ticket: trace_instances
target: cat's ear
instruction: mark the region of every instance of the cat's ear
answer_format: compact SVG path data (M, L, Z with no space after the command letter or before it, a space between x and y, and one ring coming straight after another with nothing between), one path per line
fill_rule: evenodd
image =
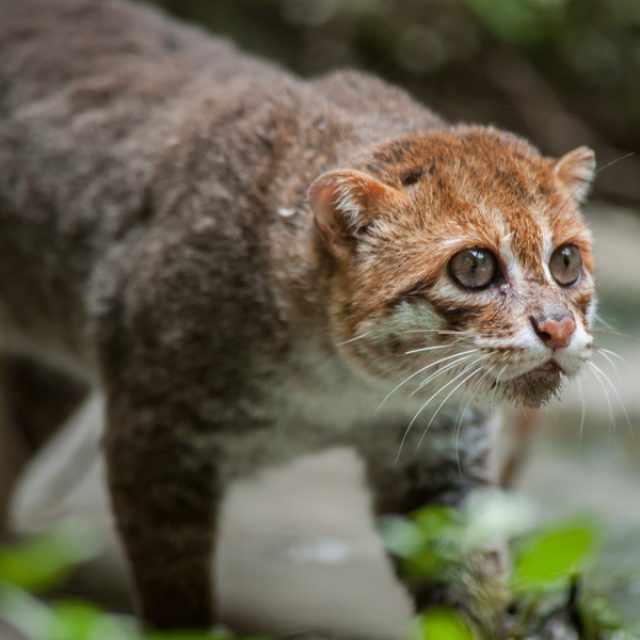
M398 205L404 196L401 192L381 182L372 176L356 170L337 170L322 174L311 184L308 194L316 226L330 252L337 258L342 260L346 259L352 254L359 234L376 218Z
M557 161L554 168L554 172L565 187L571 192L574 199L578 202L582 202L586 198L595 174L596 161L594 152L589 148L585 146L581 146L569 152Z

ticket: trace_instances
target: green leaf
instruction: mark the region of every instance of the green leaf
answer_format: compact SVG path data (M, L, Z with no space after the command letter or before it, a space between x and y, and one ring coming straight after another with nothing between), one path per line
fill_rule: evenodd
M232 636L224 634L199 632L195 631L176 631L178 632L156 633L146 636L145 635L145 640L233 640Z
M424 613L418 620L418 640L474 640L476 637L473 631L460 615L448 609L440 608L435 608Z
M234 635L227 631L223 630L217 630L210 632L187 631L155 632L144 636L144 640L238 640ZM273 640L266 636L250 636L241 638L243 640ZM308 640L314 640L313 636L306 636Z
M595 549L599 538L599 533L593 523L585 521L565 523L531 533L514 546L512 584L515 591L546 591L555 589L567 579L574 576L580 571Z
M381 519L379 528L382 539L387 549L397 556L403 558L409 558L414 556L420 552L425 546L426 540L423 530L412 521L398 516L386 516Z
M446 539L453 539L458 537L459 532L463 525L461 513L451 508L438 506L430 506L418 510L412 513L411 518L421 529L425 540Z
M55 617L55 622L48 631L47 640L140 640L140 636L137 632L134 624L115 616L105 614L95 607L86 603L73 601L58 603L52 607Z
M55 617L50 608L16 587L0 583L0 620L10 625L31 640L48 640L48 631L55 622Z
M7 623L31 640L143 640L138 625L133 618L102 613L98 608L80 601L64 601L48 606L16 587L0 584L0 621ZM210 640L211 636L203 636Z
M473 492L466 501L464 507L466 524L464 529L463 542L465 549L470 550L480 549L497 544L501 544L517 535L523 534L529 530L534 520L534 514L533 507L527 499L521 496L494 489L486 489Z
M33 592L38 592L46 590L62 581L77 564L93 556L97 550L95 536L77 524L67 524L16 547L8 547L0 549L0 581L11 584Z
M446 562L442 556L441 550L433 546L427 546L417 553L408 558L404 559L403 565L407 574L415 578L427 578L431 579L438 578L442 578L446 567Z

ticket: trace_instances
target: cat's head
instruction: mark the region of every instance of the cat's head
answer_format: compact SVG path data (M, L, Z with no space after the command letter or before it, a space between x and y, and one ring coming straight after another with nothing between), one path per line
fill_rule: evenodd
M387 382L390 388L405 381L398 393L413 392L423 383L426 389L442 388L441 395L470 389L536 407L558 391L565 376L573 377L590 356L592 339L590 329L595 306L594 271L590 233L578 212L594 174L594 155L588 148L578 148L558 160L544 157L523 140L492 128L460 126L390 141L369 152L354 168L327 172L313 182L309 194L317 230L333 260L329 313L334 339L353 366Z

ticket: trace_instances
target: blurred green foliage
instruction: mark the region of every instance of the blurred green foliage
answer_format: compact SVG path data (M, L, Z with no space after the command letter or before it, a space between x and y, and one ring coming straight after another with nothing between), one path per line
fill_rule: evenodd
M417 511L408 518L386 517L381 524L382 535L388 549L399 558L404 568L413 578L429 582L446 580L456 575L457 567L463 566L470 555L503 540L510 540L510 566L509 581L514 599L509 625L510 639L551 638L551 628L561 623L577 627L582 640L611 640L639 638L640 632L624 629L620 618L606 600L581 586L581 577L596 554L602 535L600 526L590 519L572 519L541 527L532 526L533 519L520 499L493 491L474 496L461 511L440 507L428 507ZM453 611L438 608L427 612L420 618L417 635L420 640L466 640L478 637L468 623Z
M0 622L6 622L30 640L232 640L232 636L225 633L209 633L188 631L163 634L146 631L138 621L128 616L107 613L92 604L77 600L62 600L48 604L36 599L25 591L0 581Z
M95 534L74 520L19 545L0 548L0 622L6 622L30 640L231 640L231 636L225 634L183 633L161 635L146 632L140 624L131 617L106 613L94 605L78 600L62 600L50 602L36 598L33 594L47 596L46 592L63 583L79 564L92 558L99 550Z
M511 580L512 589L517 592L558 590L558 582L561 589L566 587L566 581L576 577L584 566L585 562L595 551L599 534L597 527L589 521L572 521L557 524L549 528L537 530L516 541L513 547L512 559L513 565Z
M494 546L497 541L511 540L510 580L515 598L509 620L510 640L546 640L551 637L549 629L560 618L570 618L580 628L581 640L639 640L640 632L625 629L610 604L600 595L578 586L582 575L596 553L601 537L600 527L589 519L573 519L542 527L533 526L532 508L520 499L495 491L472 495L463 509L429 507L417 511L408 518L388 517L381 522L383 538L390 551L397 556L416 580L447 581L472 553ZM55 598L49 590L64 582L78 564L92 557L99 550L89 532L72 523L18 545L0 548L0 622L8 623L30 640L234 640L227 632L208 634L188 632L165 634L152 633L130 616L112 614L84 601ZM482 640L471 624L456 612L439 607L428 610L418 617L410 632L410 640Z
M417 626L417 640L475 640L476 637L472 629L462 620L460 616L449 610L441 608L434 608L422 615L419 620Z
M35 537L26 545L14 548L0 549L0 580L18 587L34 592L46 591L63 581L77 564L90 558L96 553L98 547L93 534L76 523L68 523L47 533Z

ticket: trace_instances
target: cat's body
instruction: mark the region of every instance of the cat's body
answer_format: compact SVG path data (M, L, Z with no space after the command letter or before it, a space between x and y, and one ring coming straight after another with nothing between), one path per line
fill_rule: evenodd
M446 408L431 426L429 412L465 383L499 387L499 372L511 379L500 393L535 405L557 389L562 371L573 374L588 350L592 268L587 235L575 208L593 169L593 156L582 150L555 164L515 137L490 129L449 126L397 89L357 72L341 72L307 82L235 51L230 45L118 1L64 0L0 1L0 349L30 351L69 367L104 388L108 405L106 449L114 508L147 618L161 626L204 625L212 620L209 566L216 509L229 480L311 449L343 443L356 446L365 460L378 511L406 511L428 501L457 504L475 484L486 481L487 433L477 415ZM444 260L460 249L495 244L505 281L476 294L479 305L452 284ZM549 285L546 265L558 243L579 246L585 274L571 300ZM495 629L500 617L500 576L490 560L472 570L491 575L485 596L453 595L479 624ZM438 355L449 357L451 383L402 438L433 389L409 396ZM495 344L463 348L470 333L482 340L514 333L518 347ZM559 363L544 365L553 351Z

